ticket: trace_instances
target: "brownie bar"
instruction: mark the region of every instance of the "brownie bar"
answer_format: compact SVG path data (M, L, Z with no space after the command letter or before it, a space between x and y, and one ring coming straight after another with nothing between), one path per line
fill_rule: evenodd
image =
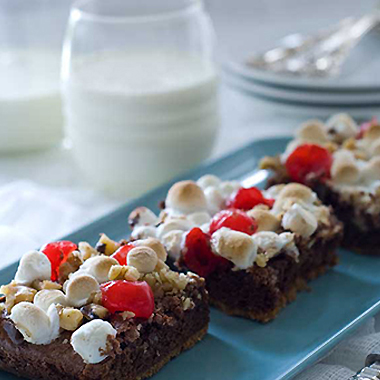
M319 276L338 263L336 251L341 239L342 229L341 225L336 218L332 217L331 222L334 227L320 228L310 240L298 237L296 243L300 253L298 264L290 256L282 253L269 261L266 267L260 267L256 265L246 270L233 271L229 269L212 273L206 278L206 284L212 304L228 314L246 317L263 322L267 322L275 318L282 308L288 303L295 300L297 292L307 288L307 282ZM177 263L180 268L187 269L181 257Z
M153 375L170 360L195 344L206 334L209 321L209 311L207 303L207 296L202 279L197 279L196 283L189 283L184 291L184 296L189 297L194 303L194 308L186 310L182 309L180 295L167 295L156 300L154 315L148 320L141 320L134 318L123 320L122 316L117 314L110 317L109 321L117 331L117 337L109 342L112 347L109 358L97 364L85 364L82 358L75 352L70 344L71 333L67 331L61 334L58 339L48 345L36 345L27 343L4 312L0 319L0 368L9 372L32 379L55 379L68 380L111 379L139 380Z

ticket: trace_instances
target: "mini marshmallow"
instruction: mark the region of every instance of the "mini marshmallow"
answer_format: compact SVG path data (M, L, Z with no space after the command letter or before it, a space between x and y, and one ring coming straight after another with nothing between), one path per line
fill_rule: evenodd
M22 302L13 307L13 308L9 318L14 322L15 326L27 342L38 345L45 345L50 343L59 336L59 316L55 305L51 305L46 313L39 307L31 303L26 302Z
M187 214L192 213L198 211L202 211L206 210L207 206L207 202L203 191L195 182L191 181L183 181L175 183L168 192L167 197L165 203L167 211L169 209L171 214Z
M313 120L309 120L302 124L298 130L296 134L297 138L305 142L324 143L328 141L328 137L324 125L320 120L314 119Z
M140 247L140 246L144 247L148 247L154 250L158 258L159 259L165 262L167 257L167 253L164 246L161 242L161 241L155 238L146 238L148 239L138 240L133 242L134 247Z
M219 190L223 196L224 198L228 198L234 194L239 189L242 187L241 183L237 181L224 181L226 182L222 182L219 186Z
M156 228L153 226L136 226L135 228L134 226L132 233L131 232L131 237L134 239L145 239L151 237L156 237Z
M240 269L246 269L252 266L257 254L257 245L249 235L223 227L215 232L212 236L211 243L212 248L215 253L231 261Z
M68 280L65 287L68 306L80 307L85 305L89 303L94 294L99 291L99 285L96 279L89 275L83 274L75 275Z
M99 283L103 283L108 281L108 274L110 269L113 265L117 265L119 264L117 260L113 258L103 255L93 257L85 261L83 265L79 269L78 271L84 274L87 274L95 278Z
M286 185L280 190L278 194L277 199L278 200L286 198L293 198L298 199L307 203L314 203L317 198L315 193L309 188L308 187L301 184L295 183L291 183Z
M94 364L99 363L105 359L108 355L106 353L108 346L108 341L109 337L115 338L117 333L110 323L99 319L95 319L83 325L72 334L71 340L71 344L75 352L77 352L87 364Z
M225 204L225 199L220 191L215 187L207 187L204 191L205 196L207 201L207 208L209 212L213 215L220 211L224 206Z
M197 212L190 214L189 214L187 219L195 226L200 226L206 223L209 223L211 219L211 215L207 212L203 211L201 212Z
M158 222L158 217L149 209L145 207L139 207L132 211L128 218L129 225L133 228L136 226L147 226L154 225Z
M257 245L259 251L264 251L266 256L267 260L277 255L282 249L287 248L294 249L294 235L290 233L283 233L279 234L269 231L261 231L253 235L253 239Z
M364 164L361 173L361 180L368 184L372 183L376 181L380 180L380 157L376 156Z
M135 267L140 273L144 274L152 272L155 268L157 264L158 260L157 254L152 248L146 247L140 246L142 247L136 247L131 249L128 254L127 259L127 265Z
M271 186L271 187L267 189L262 192L265 198L269 198L276 199L280 193L286 185L284 184L279 184L277 185Z
M180 218L174 218L176 219L169 218L163 223L158 226L157 231L157 238L161 239L161 238L169 232L175 230L180 230L185 231L190 230L193 226L191 222L189 220Z
M51 264L49 260L45 254L41 252L35 251L31 251L22 256L15 276L15 280L17 284L29 285L36 280L49 280L51 277Z
M333 163L331 169L331 176L334 182L338 183L353 184L357 182L359 178L360 171L354 156L352 152L348 150L338 150L334 155Z
M258 229L257 227L257 232L262 231L277 231L280 227L280 222L278 218L269 211L260 209L256 208L258 209L253 209L247 212L247 215L255 220L257 223Z
M37 293L34 298L34 304L44 311L47 312L47 311L52 304L59 304L65 307L67 303L65 294L62 291L58 290L49 290L45 289L38 292Z
M218 187L221 183L221 181L217 176L208 174L201 177L196 182L198 186L204 190L208 187L212 186L214 187Z
M173 230L164 235L161 240L169 254L171 258L176 260L180 255L180 251L181 253L183 239L186 232L185 232L181 230Z
M300 236L307 237L311 236L316 230L318 226L318 222L316 218L312 213L308 211L298 204L297 203L292 205L290 209L284 214L282 221L282 225L284 229L289 230L300 235Z
M345 113L340 113L332 116L327 120L326 125L329 132L334 138L337 142L341 142L351 137L355 137L358 131L358 126L351 116Z

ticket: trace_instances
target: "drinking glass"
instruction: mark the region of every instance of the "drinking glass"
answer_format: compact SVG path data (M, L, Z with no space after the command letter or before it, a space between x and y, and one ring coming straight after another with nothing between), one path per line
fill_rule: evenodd
M48 0L0 0L0 152L10 152L43 148L56 144L63 138L63 123L61 111L60 86L60 70L62 43L70 8L71 1L67 0L54 1Z
M72 151L78 165L91 183L110 194L132 196L159 184L202 161L210 154L219 127L217 89L218 79L212 58L214 43L214 34L211 22L201 2L196 0L142 0L136 1L114 0L84 0L74 4L71 11L62 57L62 86L67 133L72 145Z

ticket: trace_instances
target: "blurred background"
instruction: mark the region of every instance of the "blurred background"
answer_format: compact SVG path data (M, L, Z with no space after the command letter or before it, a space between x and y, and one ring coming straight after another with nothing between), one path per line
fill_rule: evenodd
M160 147L160 153L155 153L156 146L149 139L150 134L138 126L139 137L136 152L149 152L151 160L141 165L148 153L137 159L122 156L114 157L116 142L110 140L114 99L104 97L109 118L94 150L87 153L85 139L75 145L79 128L67 128L67 124L77 125L77 119L70 117L78 99L70 86L77 78L73 59L81 52L93 49L96 43L87 37L98 33L96 42L110 44L108 24L100 22L98 27L96 16L115 16L102 8L92 9L79 9L67 26L72 1L62 0L55 2L43 0L0 0L0 101L0 237L6 252L1 265L11 262L27 248L38 246L46 241L63 235L113 209L136 194L123 184L118 185L118 177L129 179L139 177L139 194L160 182L159 177L151 182L150 163L164 151L167 162L178 160L184 153L174 139L184 132L174 132L172 143ZM214 159L256 139L289 134L304 120L317 117L324 119L334 112L349 112L359 119L377 116L380 110L380 84L376 74L380 53L380 32L376 28L350 54L348 66L343 68L340 77L321 79L327 86L320 94L313 84L302 88L267 83L260 78L247 78L236 70L236 65L247 69L244 62L256 52L262 52L279 45L279 41L290 34L312 35L335 25L345 18L373 14L379 5L375 0L348 1L344 0L288 0L284 2L280 0L205 0L205 9L187 19L191 37L188 47L202 53L203 70L208 65L217 72L217 111L219 120L206 139L191 132L196 125L186 124L186 130L193 136L192 145L207 139L204 149L195 155L195 160L162 174L162 182L183 170L187 170L203 159ZM16 48L20 50L33 48L33 56L15 58L8 53ZM112 170L112 162L124 163L115 172L102 165L101 157L108 157ZM64 67L61 80L59 74L61 51L66 30ZM83 160L87 160L92 175L83 172ZM214 88L208 81L209 100L213 102ZM123 37L127 31L117 28L111 32ZM107 192L98 186L99 182L110 184ZM61 111L61 92L65 98L63 108L68 112ZM193 21L199 23L201 31L191 26ZM212 27L217 38L214 42ZM128 6L138 5L131 1Z

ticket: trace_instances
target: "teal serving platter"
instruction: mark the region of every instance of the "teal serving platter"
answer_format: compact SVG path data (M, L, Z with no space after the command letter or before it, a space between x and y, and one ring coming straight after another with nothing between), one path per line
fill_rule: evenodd
M287 306L272 323L264 324L236 317L230 317L215 309L211 310L211 320L209 332L203 341L168 364L155 376L154 380L178 379L185 380L287 380L304 370L326 354L338 343L369 317L380 311L380 258L358 255L345 250L340 250L340 264L326 274L310 283L310 291L299 293L296 301ZM283 138L256 141L218 160L207 163L184 175L154 190L64 238L76 242L85 240L95 244L101 231L115 239L127 238L129 231L126 217L137 206L144 205L158 212L158 203L165 198L166 193L173 182L185 178L196 179L206 173L212 173L224 179L244 179L260 186L265 182L266 172L256 170L260 158L266 155L273 155L283 151L289 139ZM16 263L0 271L0 284L9 282L13 277L17 267ZM16 377L0 371L0 380L15 380Z

